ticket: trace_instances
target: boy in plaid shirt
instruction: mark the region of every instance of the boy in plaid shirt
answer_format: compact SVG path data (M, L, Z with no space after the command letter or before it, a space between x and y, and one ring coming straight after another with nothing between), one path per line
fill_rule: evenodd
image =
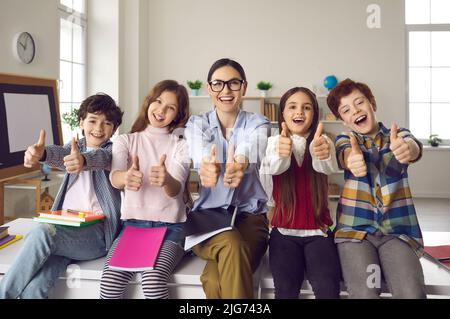
M337 224L335 238L338 248L344 278L350 298L379 298L380 290L381 272L394 298L426 298L423 272L419 259L422 253L423 241L409 187L407 169L410 164L419 160L422 154L422 145L407 129L399 128L394 123L389 130L381 122L377 122L375 115L377 107L375 99L369 87L365 84L346 79L338 84L330 93L327 99L329 109L352 131L347 135L343 134L336 137L336 153L339 165L345 172L345 182L337 210ZM378 271L373 278L373 270Z

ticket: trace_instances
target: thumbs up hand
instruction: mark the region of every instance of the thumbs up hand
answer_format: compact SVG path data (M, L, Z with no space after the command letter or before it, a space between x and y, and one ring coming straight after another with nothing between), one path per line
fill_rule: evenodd
M282 130L278 140L277 147L277 151L280 157L284 158L288 158L291 156L293 148L292 143L292 139L289 137L290 133L288 128L285 122L282 122Z
M24 155L24 166L28 168L32 168L33 166L37 165L41 158L43 157L45 148L45 130L41 128L38 141L35 144L28 147Z
M83 168L85 161L84 157L83 157L78 148L76 139L73 136L71 143L71 150L70 154L64 157L63 159L66 170L69 174L73 174L81 172Z
M391 125L390 138L390 149L398 161L403 164L407 164L413 160L414 158L408 143L401 137L398 136L398 129L396 124L395 123Z
M244 175L244 173L248 166L248 161L246 157L240 156L235 160L235 147L233 143L229 143L227 155L226 169L224 175L224 186L230 188L237 188L240 184Z
M219 178L221 170L220 164L216 161L216 146L214 143L211 148L211 153L210 157L204 158L200 164L199 176L202 186L207 187L215 187Z
M143 173L139 171L139 160L138 155L134 156L132 160L132 164L128 170L125 175L125 188L128 190L134 191L138 191L142 185L143 177Z
M168 174L166 168L165 163L167 156L165 153L164 155L162 155L159 162L157 166L151 166L149 180L150 178L150 184L153 186L162 187L166 185L167 183L168 178Z
M350 133L349 133L351 145L351 150L347 157L347 168L351 171L354 176L358 177L362 177L366 175L367 173L367 167L362 152L354 135Z
M331 146L323 135L323 123L319 122L312 143L313 143L313 154L317 159L321 160L325 160L329 158L331 150Z

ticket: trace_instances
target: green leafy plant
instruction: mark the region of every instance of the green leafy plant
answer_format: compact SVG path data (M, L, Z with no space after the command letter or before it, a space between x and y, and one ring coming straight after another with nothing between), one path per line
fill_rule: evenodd
M260 90L266 90L266 91L271 89L273 85L272 83L263 81L261 81L257 83L257 88Z
M187 83L190 89L197 89L197 90L201 88L202 84L203 83L199 80L195 80L197 81L187 81Z
M428 142L431 146L435 147L439 146L440 143L442 143L442 138L441 140L438 136L438 134L431 134L429 137Z
M78 109L74 108L69 112L67 112L62 115L63 121L63 122L69 126L72 131L74 131L78 128L79 124L78 117Z

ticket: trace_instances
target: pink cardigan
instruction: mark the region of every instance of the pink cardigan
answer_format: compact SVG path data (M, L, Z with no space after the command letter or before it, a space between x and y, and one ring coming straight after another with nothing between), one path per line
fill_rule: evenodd
M146 129L140 132L121 135L114 140L112 151L113 156L112 160L110 180L114 171L118 170L125 171L131 166L132 156L139 156L139 169L144 174L142 187L137 192L124 189L124 194L121 205L121 220L133 219L168 222L172 223L185 221L186 217L186 207L183 201L183 194L185 182L189 175L190 161L188 153L188 147L186 141L178 138L177 136L169 134L167 128L156 128L148 125ZM172 198L167 195L163 187L150 186L149 178L151 166L158 165L160 158L164 154L168 155L165 163L167 171L181 184L181 189L178 195Z

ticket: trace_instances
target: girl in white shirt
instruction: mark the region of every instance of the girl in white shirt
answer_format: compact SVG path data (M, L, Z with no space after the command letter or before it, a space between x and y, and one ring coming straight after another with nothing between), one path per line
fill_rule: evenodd
M328 229L332 224L327 199L327 174L337 170L337 164L333 142L324 134L322 125L318 119L318 104L314 94L308 88L296 87L289 90L281 97L279 115L280 135L269 137L265 158L262 162L260 172L261 176L270 175L273 181L273 190L269 190L275 203L274 212L271 222L273 227L270 235L269 248L269 261L274 280L276 298L288 299L298 297L304 278L305 271L317 298L338 298L340 277L339 261L332 234Z

